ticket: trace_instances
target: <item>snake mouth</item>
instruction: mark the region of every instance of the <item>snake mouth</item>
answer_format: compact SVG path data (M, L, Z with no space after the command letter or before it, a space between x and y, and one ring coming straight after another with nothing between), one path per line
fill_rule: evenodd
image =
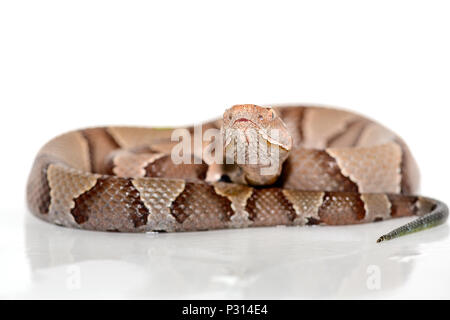
M235 119L234 123L241 122L250 122L250 120L246 118L240 118L236 120Z
M242 117L240 118L239 118L234 121L232 126L236 125L234 124L243 123L247 123L247 121L250 125L251 124L256 127L259 127L256 123L251 120L247 118Z

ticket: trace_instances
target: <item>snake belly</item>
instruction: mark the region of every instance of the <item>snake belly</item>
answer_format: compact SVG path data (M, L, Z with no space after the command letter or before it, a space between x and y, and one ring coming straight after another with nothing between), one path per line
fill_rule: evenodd
M220 168L201 160L194 164L174 164L169 153L177 142L171 141L172 129L130 127L102 127L77 130L56 137L43 146L36 157L27 183L27 203L32 213L43 220L62 226L89 230L131 232L169 232L284 225L294 226L315 225L344 225L365 223L406 216L416 216L420 218L383 236L379 240L385 240L443 223L448 217L448 207L440 201L416 195L419 185L419 172L416 162L404 141L389 129L360 115L338 109L302 106L286 106L274 108L285 124L293 140L291 153L284 164L280 178L273 186L258 187L222 181ZM222 120L203 123L202 129L221 128ZM187 132L193 132L195 127L187 127Z

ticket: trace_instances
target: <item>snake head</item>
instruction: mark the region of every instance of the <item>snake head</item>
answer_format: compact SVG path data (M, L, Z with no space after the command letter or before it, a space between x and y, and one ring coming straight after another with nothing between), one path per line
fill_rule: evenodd
M225 149L231 142L233 136L240 135L244 142L248 144L249 142L249 132L253 132L256 133L257 137L263 139L272 146L277 146L288 152L292 146L292 139L284 123L273 108L269 107L263 107L251 104L244 104L242 105L235 105L225 111L223 118L223 126L222 126L225 145Z

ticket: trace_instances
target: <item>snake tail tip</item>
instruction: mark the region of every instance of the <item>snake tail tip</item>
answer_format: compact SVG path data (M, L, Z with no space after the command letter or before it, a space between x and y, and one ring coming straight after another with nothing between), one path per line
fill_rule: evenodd
M378 238L376 242L379 243L385 240L385 238L386 237L382 236Z

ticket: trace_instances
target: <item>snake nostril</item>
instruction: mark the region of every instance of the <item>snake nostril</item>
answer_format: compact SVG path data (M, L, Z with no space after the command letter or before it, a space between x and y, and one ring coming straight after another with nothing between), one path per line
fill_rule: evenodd
M226 182L231 183L232 181L228 175L224 174L220 177L219 181L222 182Z

